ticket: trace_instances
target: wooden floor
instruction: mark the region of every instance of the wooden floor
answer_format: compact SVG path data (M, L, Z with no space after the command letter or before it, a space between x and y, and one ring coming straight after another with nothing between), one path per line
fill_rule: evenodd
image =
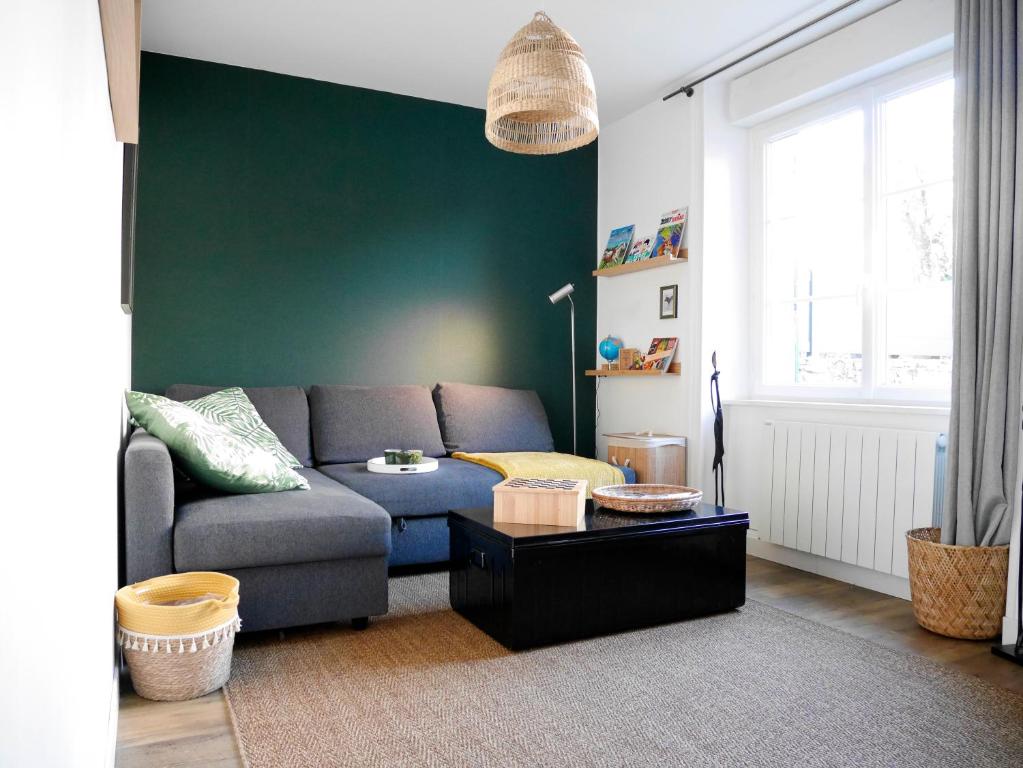
M916 625L909 602L749 556L747 593L749 598L889 647L927 657L967 674L977 676L1001 687L1023 694L1023 668L991 655L989 642L957 641L929 633ZM241 765L225 701L220 691L190 702L149 702L136 696L125 682L121 699L116 766L130 768L157 766L161 768L222 768Z

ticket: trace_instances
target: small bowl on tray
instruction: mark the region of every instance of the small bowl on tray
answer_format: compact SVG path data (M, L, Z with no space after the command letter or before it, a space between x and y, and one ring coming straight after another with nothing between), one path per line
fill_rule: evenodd
M601 507L623 512L641 514L661 514L695 509L702 503L703 494L700 490L684 486L659 484L626 484L605 486L592 490L593 501Z

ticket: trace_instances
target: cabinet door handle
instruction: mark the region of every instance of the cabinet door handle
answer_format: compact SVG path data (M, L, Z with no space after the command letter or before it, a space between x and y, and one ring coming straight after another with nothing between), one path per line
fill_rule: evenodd
M470 564L481 569L486 569L486 555L483 551L476 549L472 549L470 552Z

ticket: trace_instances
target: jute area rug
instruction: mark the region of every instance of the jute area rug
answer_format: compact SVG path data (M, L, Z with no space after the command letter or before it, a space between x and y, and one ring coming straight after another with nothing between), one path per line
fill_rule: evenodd
M391 579L391 612L360 633L338 625L244 639L236 647L232 678L226 690L244 759L250 768L306 766L931 766L942 768L1023 765L1023 699L984 682L753 602L732 613L526 652L511 653L449 609L446 573Z

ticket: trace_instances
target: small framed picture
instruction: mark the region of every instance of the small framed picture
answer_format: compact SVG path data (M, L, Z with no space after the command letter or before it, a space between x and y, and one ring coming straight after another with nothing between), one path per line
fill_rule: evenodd
M678 307L677 300L678 284L665 286L660 287L660 319L672 319L677 318Z

